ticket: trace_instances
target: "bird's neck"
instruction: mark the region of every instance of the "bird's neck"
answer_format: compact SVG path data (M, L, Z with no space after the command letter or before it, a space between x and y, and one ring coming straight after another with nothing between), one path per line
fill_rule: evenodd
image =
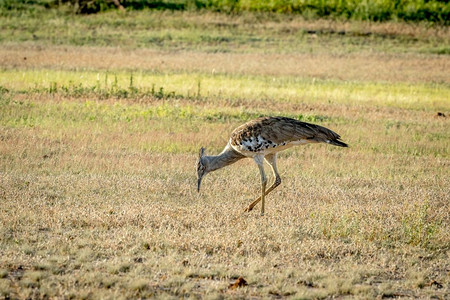
M214 171L234 163L239 160L245 157L241 154L237 152L228 144L227 145L223 151L218 155L214 156L205 156L201 159L204 159L207 163L206 162L208 172Z

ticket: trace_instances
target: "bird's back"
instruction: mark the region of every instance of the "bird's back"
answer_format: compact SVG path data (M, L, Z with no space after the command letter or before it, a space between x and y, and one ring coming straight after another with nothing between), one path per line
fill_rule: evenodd
M236 150L240 152L248 152L252 153L265 152L273 152L280 151L280 148L287 148L297 144L314 143L323 142L347 148L347 144L339 141L340 137L337 133L324 127L317 125L299 121L291 118L281 117L263 117L248 122L240 126L233 131L231 135L230 142L231 146Z

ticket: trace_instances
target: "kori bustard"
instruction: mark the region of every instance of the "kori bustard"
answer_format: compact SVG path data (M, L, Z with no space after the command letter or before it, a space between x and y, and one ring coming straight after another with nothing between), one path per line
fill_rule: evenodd
M276 156L278 152L284 150L293 146L311 143L326 143L337 146L344 147L348 147L347 144L339 140L340 136L336 133L324 127L284 117L263 117L248 122L236 128L232 133L228 143L222 152L216 156L209 156L205 155L205 147L200 149L199 157L197 166L198 186L199 192L202 179L206 174L224 167L246 157L253 158L259 168L261 179L261 195L248 206L244 211L251 211L256 204L261 200L261 215L264 215L265 205L265 196L278 186L281 182L276 163ZM266 190L267 178L264 169L263 162L265 161L269 164L273 172L275 180L271 186Z

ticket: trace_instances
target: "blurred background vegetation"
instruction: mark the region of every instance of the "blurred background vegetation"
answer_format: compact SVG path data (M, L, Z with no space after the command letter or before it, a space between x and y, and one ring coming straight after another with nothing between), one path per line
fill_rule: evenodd
M442 25L449 25L450 15L450 4L448 0L327 0L266 0L262 1L254 0L0 0L0 8L3 12L12 10L21 11L19 10L65 8L70 12L82 14L89 14L101 12L113 9L130 10L155 9L160 10L204 10L236 14L248 11L254 12L299 14L306 18L329 18L342 20L399 21L417 22L425 21Z

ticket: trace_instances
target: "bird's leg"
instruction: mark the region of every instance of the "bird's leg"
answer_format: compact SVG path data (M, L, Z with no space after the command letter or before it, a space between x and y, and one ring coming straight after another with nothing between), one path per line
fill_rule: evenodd
M272 190L274 190L277 186L281 184L281 179L278 175L275 180L273 184L270 187L270 188L265 191L265 195L269 194ZM260 196L252 202L244 211L245 212L250 212L252 209L253 211L254 206L261 201L262 197Z
M261 199L262 203L261 210L261 216L263 216L264 215L265 201L266 186L267 182L267 178L265 174L263 162L264 156L260 155L254 157L254 159L258 166L260 171L261 179Z
M261 178L261 204L262 202L261 209L261 216L264 216L265 204L265 198L266 190L267 178L265 174L263 164L259 165L258 165L260 170Z
M265 190L265 195L266 195L276 188L277 186L281 184L281 178L279 175L276 164L276 153L274 154L270 154L265 157L266 162L271 166L275 179L273 184L271 186L266 192ZM261 196L260 196L251 203L244 211L244 212L248 212L252 210L256 204L260 202L262 198Z

